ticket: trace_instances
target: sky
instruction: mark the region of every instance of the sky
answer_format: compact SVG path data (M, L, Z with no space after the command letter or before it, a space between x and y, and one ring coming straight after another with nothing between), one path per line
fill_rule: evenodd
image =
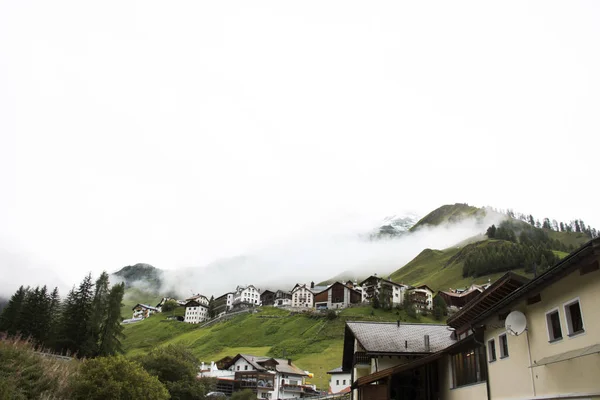
M600 220L594 177L598 163L600 92L600 3L589 1L422 2L290 1L171 2L155 1L0 1L0 287L57 282L68 287L90 272L112 271L141 261L165 269L198 267L220 259L293 246L296 238L339 233L342 225L350 232L391 215L409 212L423 215L443 204L459 202L513 209L564 221L579 218L598 228Z

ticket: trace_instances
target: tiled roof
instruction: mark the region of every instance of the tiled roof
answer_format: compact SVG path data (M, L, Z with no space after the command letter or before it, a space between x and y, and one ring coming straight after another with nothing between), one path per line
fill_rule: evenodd
M333 369L327 372L327 374L332 374L347 373L351 373L348 371L343 371L343 369L341 365L340 367Z
M363 322L348 322L347 325L356 338L368 353L431 353L439 351L453 344L457 341L451 338L452 332L446 325L423 324L385 323ZM429 349L426 350L424 336L429 335Z
M256 369L260 371L265 369L260 363L272 359L278 363L275 369L279 372L287 374L307 375L305 372L294 365L289 365L287 359L280 359L268 357L260 356L256 356L245 354L239 354Z

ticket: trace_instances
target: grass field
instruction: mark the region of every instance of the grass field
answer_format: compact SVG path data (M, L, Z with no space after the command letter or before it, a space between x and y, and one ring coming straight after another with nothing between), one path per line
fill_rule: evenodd
M291 358L296 365L315 374L313 381L318 387L326 389L328 384L328 376L326 372L341 365L343 340L345 322L353 320L382 321L394 321L436 323L431 316L420 317L418 321L407 316L403 310L386 311L365 306L342 310L336 319L330 320L321 315L303 314L292 315L287 311L271 307L263 307L259 313L239 315L228 321L219 323L205 328L166 319L166 314L156 314L143 321L125 326L123 345L127 356L141 355L156 346L179 343L190 347L195 355L205 362L216 361L228 355L233 356L239 353L245 353L254 355Z

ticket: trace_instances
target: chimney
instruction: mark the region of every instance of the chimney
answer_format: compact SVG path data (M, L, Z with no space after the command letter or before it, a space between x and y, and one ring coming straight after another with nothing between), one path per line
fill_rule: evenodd
M429 335L424 335L424 344L425 350L426 352L430 352L430 339Z
M314 285L314 281L311 281L311 289L314 289L315 283Z
M290 365L292 365L292 360L290 359L288 359L288 365L292 366Z

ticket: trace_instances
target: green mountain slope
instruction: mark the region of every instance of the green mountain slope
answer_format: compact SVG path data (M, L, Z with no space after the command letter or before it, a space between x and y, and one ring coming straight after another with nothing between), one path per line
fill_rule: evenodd
M463 203L458 203L451 205L444 205L429 213L410 228L410 231L414 231L427 225L436 226L446 222L458 222L464 219L472 217L483 218L486 214L486 210Z
M123 344L127 356L134 356L148 351L154 346L159 346L171 343L182 343L190 347L199 358L206 362L215 361L228 355L233 356L241 352L255 355L284 357L291 358L300 368L315 373L314 382L318 387L326 389L328 380L327 371L341 365L345 321L352 320L395 321L399 318L407 322L417 322L402 311L373 310L369 307L344 309L336 319L330 320L323 315L301 314L292 315L286 311L271 307L263 307L260 312L253 314L244 314L206 328L175 321L167 320L165 314L156 314L143 321L125 326L125 337ZM421 317L419 322L435 323L431 317Z

